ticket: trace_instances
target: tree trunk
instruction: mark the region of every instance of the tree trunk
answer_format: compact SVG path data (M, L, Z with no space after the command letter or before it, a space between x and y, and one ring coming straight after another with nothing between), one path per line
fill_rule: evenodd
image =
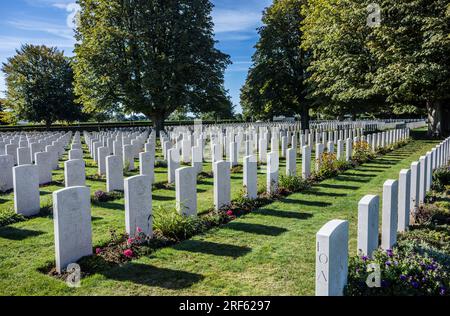
M163 115L157 114L151 117L153 125L154 130L155 128L156 136L158 137L160 136L160 132L164 130L164 122L165 120Z
M302 130L309 130L310 126L310 122L309 107L308 105L304 105L303 107L302 105L301 122L301 126Z
M443 132L442 127L442 104L439 102L426 101L428 117L428 135L433 137L437 137L442 136Z
M52 121L50 120L46 120L45 122L46 130L49 131L50 131L51 125L52 125Z

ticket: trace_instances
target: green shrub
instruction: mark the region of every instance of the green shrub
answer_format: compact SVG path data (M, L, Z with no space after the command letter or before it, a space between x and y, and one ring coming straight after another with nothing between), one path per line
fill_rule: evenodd
M338 172L336 155L333 153L323 153L321 156L321 161L319 170L316 172L315 177L319 179L316 180L326 179L337 175Z
M445 190L445 186L450 185L450 168L448 167L441 167L443 168L439 168L434 171L433 176L432 190L439 191L443 191Z
M311 186L309 181L304 179L300 176L294 175L296 176L292 176L282 175L280 177L279 184L280 188L283 188L291 192L299 192L309 188Z
M19 214L16 214L14 210L10 208L0 208L0 227L13 224L19 222L24 221L27 219L25 217Z
M374 158L374 154L371 151L369 144L365 141L361 141L354 143L352 160L359 164L360 164Z
M182 216L174 209L168 209L161 207L159 207L154 216L153 225L154 229L162 233L162 235L173 240L178 241L184 240L189 238L199 233L204 232L207 228L202 218L193 216L189 217Z

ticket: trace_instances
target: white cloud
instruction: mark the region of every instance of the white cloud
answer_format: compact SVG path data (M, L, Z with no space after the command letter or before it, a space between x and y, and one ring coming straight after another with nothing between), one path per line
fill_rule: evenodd
M232 32L253 31L260 25L261 21L261 15L259 12L249 11L242 11L226 9L218 9L213 11L212 15L215 26L214 30L217 34L221 33Z
M7 22L11 26L21 30L39 32L43 32L59 37L67 39L73 39L73 30L67 27L66 25L62 25L55 23L48 22L36 19L29 18L25 18L20 20L11 20Z

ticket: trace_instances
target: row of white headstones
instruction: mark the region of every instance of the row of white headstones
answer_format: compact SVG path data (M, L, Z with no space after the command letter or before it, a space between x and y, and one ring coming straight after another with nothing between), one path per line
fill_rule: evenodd
M154 180L155 140L154 133L150 135L145 143L146 134L134 135L135 139L124 141L130 135L120 132L92 134L85 132L84 136L88 144L88 148L92 148L92 156L96 151L99 166L105 153L111 151L108 146L99 145L112 143L112 151L120 154L104 156L107 187L122 183L125 195L125 225L127 233L132 236L139 230L148 236L152 236L152 189L151 185ZM55 227L64 227L59 235L55 235L57 271L61 271L70 264L84 256L92 254L92 247L91 240L89 190L85 190L83 184L54 192L54 212L60 214L72 213L72 217L63 220L60 216L55 216ZM180 214L187 216L197 216L197 175L199 171L196 167L196 163L201 165L202 159L196 160L194 147L192 148L193 158L191 167L179 167L179 161L173 158L179 152L176 146L168 151L169 178L173 169L176 194L176 206ZM230 204L231 200L231 193L230 162L221 160L213 162L214 184L214 204L216 209L220 209ZM244 185L246 189L248 198L257 198L257 164L255 155L244 156ZM278 168L279 164L278 153L274 151L267 154L267 180L268 190L273 193L278 188ZM137 151L135 145L139 148L144 147L146 151L138 154L141 168L139 175L123 179L123 173L124 157L135 157ZM390 131L382 133L386 146L405 139L410 135L408 129ZM65 171L66 177L72 174L84 174L84 165L81 159L65 161L65 167L76 165L75 161L79 161L79 168L71 172ZM85 232L89 235L75 241L69 237L76 232L79 237L81 232ZM78 225L73 225L73 213L75 207L78 211ZM122 140L122 150L114 150L117 146ZM305 145L302 150L306 151L310 147ZM72 192L70 201L67 192ZM87 206L80 210L79 205Z
M152 203L151 184L154 180L153 173L155 157L155 136L145 131L141 133L128 133L116 132L111 135L107 132L92 134L84 132L84 136L89 148L99 165L99 173L102 173L101 165L104 157L108 190L125 190L125 220L127 234L133 235L139 227L147 235L152 236ZM74 134L68 159L65 163L65 189L53 193L57 270L61 271L69 264L84 256L92 253L92 241L90 221L90 190L85 187L85 166L79 133ZM45 146L46 152L35 153L35 164L25 164L14 167L12 155L1 155L0 161L7 161L4 174L11 172L14 195L15 212L28 216L38 215L40 208L39 184L51 182L51 171L57 168L58 163L72 137L72 133L52 135L43 139L53 144ZM197 215L197 174L196 163L202 165L193 153L193 167L178 168L176 165L172 167L169 153L169 177L173 169L175 175L176 197L177 207L180 213L187 216ZM217 210L230 203L230 162L221 160L214 162L214 202ZM244 183L249 198L256 198L257 178L257 163L254 155L244 157ZM278 150L267 153L267 186L269 192L274 192L278 187ZM133 164L136 153L140 157L141 175L124 179L123 172L124 157L132 157ZM385 139L381 143L387 145L408 137L409 130L395 130L382 133L379 139ZM39 164L38 154L47 154L47 159L44 164ZM276 136L272 136L272 148L278 148ZM303 157L308 157L308 144L303 147ZM47 180L41 181L40 176L44 168ZM333 151L333 142L328 140L328 150ZM296 154L296 150L291 148L286 151ZM75 232L80 238L74 240L72 237ZM304 159L304 165L310 163L310 159ZM143 145L146 151L138 153ZM324 144L318 143L319 152ZM294 172L292 168L287 167L289 173ZM304 171L304 178L309 174ZM171 152L177 151L175 146ZM355 136L356 142L359 136ZM17 151L18 155L23 151ZM352 142L347 140L348 145Z
M381 249L386 250L392 249L395 245L397 240L397 233L408 230L410 223L410 217L425 200L426 194L431 189L433 171L437 168L447 165L450 159L450 138L448 138L414 162L410 168L401 170L398 180L388 180L384 183L382 201ZM332 220L323 226L316 235L316 296L338 296L343 295L344 288L347 283L348 269L348 261L349 223L345 220ZM379 248L379 197L375 195L367 195L360 200L358 208L358 230L357 241L358 255L372 257L374 251Z

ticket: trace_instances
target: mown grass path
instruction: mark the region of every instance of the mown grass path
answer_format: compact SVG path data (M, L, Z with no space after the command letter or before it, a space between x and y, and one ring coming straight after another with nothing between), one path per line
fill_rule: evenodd
M335 218L350 220L350 251L356 254L357 203L365 194L381 194L383 182L391 178L396 179L400 170L407 167L435 145L438 141L414 140L406 146L339 176L316 185L307 192L295 194L260 209L227 225L172 247L159 250L152 255L83 279L81 288L76 289L68 288L63 281L56 280L37 271L54 260L53 224L51 217L40 217L24 222L0 228L0 295L15 295L314 295L315 234L327 221ZM104 207L93 207L93 226L94 246L107 241L109 228L123 229L123 201L115 201ZM173 203L172 192L153 192L162 202ZM211 178L199 187L209 199ZM9 204L10 196L2 197L3 206ZM157 170L157 178L165 176L164 170ZM234 189L234 194L238 193L239 189ZM200 205L209 201L199 201Z

